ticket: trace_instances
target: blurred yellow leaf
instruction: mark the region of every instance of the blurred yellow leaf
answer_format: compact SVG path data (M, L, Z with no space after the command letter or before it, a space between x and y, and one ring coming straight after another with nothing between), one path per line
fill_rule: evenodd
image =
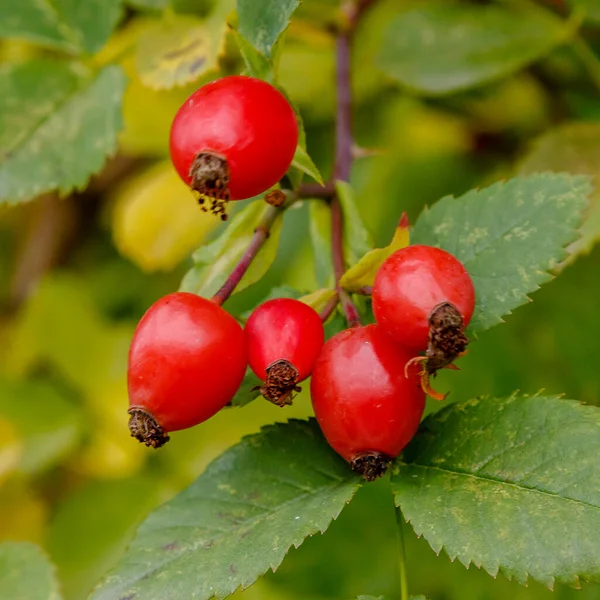
M336 295L336 291L328 288L322 288L324 289L319 289L312 293L299 298L300 301L312 307L317 312L321 312L332 298Z
M352 267L344 274L340 280L340 285L347 290L353 292L358 292L364 287L373 285L377 272L384 261L393 253L409 245L409 232L408 221L404 222L404 215L400 223L396 229L391 243L384 248L372 250L368 252Z
M191 16L173 15L169 18L159 20L140 34L136 54L137 69L143 84L154 89L167 89L194 81L206 72L217 68L219 53L225 31L225 24L222 20L218 25L212 20L207 22Z
M216 228L220 222L215 216L201 211L191 191L181 180L168 161L157 164L146 172L127 181L116 193L116 203L113 221L113 231L115 242L120 252L145 270L169 270L174 268Z
M0 416L0 486L5 480L5 479L17 469L21 460L22 452L22 446L17 432L13 424L4 418Z
M12 479L0 489L0 514L9 516L9 518L0 519L0 540L26 541L41 543L45 537L45 528L47 520L47 506L19 479Z

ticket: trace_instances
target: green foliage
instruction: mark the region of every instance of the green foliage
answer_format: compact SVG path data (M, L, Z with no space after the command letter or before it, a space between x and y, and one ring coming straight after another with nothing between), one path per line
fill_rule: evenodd
M320 285L332 285L334 281L333 272L333 264L331 250L331 213L329 207L325 202L318 200L314 200L309 203L310 226L310 234L316 281Z
M53 568L39 548L29 543L5 542L0 545L0 597L13 600L61 600L61 596Z
M344 231L345 260L348 266L352 266L359 261L361 257L371 250L373 244L371 235L365 226L362 218L356 204L352 187L346 182L336 181L336 189L343 215Z
M508 75L539 59L565 40L569 33L567 25L557 18L530 4L509 3L476 5L460 3L452 0L413 8L394 17L387 27L378 63L385 73L404 85L421 93L441 95L484 84Z
M241 385L233 399L231 401L231 406L236 407L242 407L253 401L261 396L260 392L257 388L261 386L262 382L249 367L248 367Z
M225 281L232 269L237 264L254 235L255 230L267 213L271 213L274 209L259 199L249 204L235 216L223 234L213 242L198 249L193 256L195 266L189 271L182 282L181 290L208 297L214 294ZM240 291L259 280L267 271L275 259L281 230L283 213L279 212L275 217L268 239L260 250L237 287L236 292Z
M564 170L575 174L590 175L594 176L597 183L600 172L600 124L592 122L572 122L550 130L534 141L530 151L524 158L519 167L520 173L527 174L545 171L557 171ZM572 260L580 254L588 252L600 237L600 190L595 189L592 196L592 201L581 229L581 238L568 247L569 256L567 260Z
M591 190L588 178L546 173L516 178L504 183L498 183L484 189L471 191L459 198L446 197L429 209L425 209L416 223L411 242L441 247L461 260L472 277L476 293L476 307L470 326L473 332L487 329L501 322L503 317L528 300L527 295L552 278L549 273L566 255L564 247L576 239L583 212L588 205L587 196Z
M495 577L499 572L524 584L530 577L552 587L556 581L578 587L580 577L586 580L600 580L600 564L594 549L600 536L599 523L600 497L596 483L596 448L600 446L600 413L598 409L554 397L514 395L504 400L478 399L452 405L428 418L394 470L392 480L396 503L419 535L423 535L436 552L445 549L451 559L458 558L466 567L472 562Z
M282 33L287 27L291 16L299 4L299 0L282 0L276 3L269 0L238 0L237 5L239 20L239 30L249 43L267 58L271 57L272 48Z
M292 166L304 173L308 175L318 183L324 186L324 182L321 174L316 166L304 148L300 145L298 145L292 162Z
M133 594L152 600L156 600L174 595L196 600L227 596L240 586L247 587L268 570L277 568L290 547L300 545L305 537L324 531L351 498L361 484L344 463L325 443L315 422L291 421L286 424L267 427L260 434L249 437L217 459L193 485L151 515L141 527L132 545L117 568L92 595L93 600L113 599ZM186 569L186 576L181 578L181 569ZM192 562L195 569L187 569Z
M108 66L95 75L79 75L75 68L61 62L33 61L17 65L6 65L0 72L0 120L11 124L5 128L0 126L0 151L3 158L0 168L0 203L15 203L27 200L40 193L57 189L63 193L85 186L91 175L100 169L108 155L116 151L117 135L122 126L121 101L125 83L124 75L118 66Z
M76 446L80 438L82 425L79 410L64 399L52 385L39 381L11 381L0 377L0 416L12 423L22 444L22 453L19 463L19 471L30 474L45 470L63 460Z
M121 0L87 0L83 2L76 0L55 0L49 5L32 0L20 0L16 2L1 2L0 7L0 37L21 38L76 54L96 52L105 44L121 16Z

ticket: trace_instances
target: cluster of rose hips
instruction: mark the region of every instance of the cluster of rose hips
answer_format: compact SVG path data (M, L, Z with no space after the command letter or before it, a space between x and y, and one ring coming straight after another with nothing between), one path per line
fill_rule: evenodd
M296 299L282 298L266 301L253 311L244 328L215 301L184 292L170 294L153 304L138 324L129 353L130 434L155 449L169 440L168 432L185 429L204 422L232 401L241 384L248 365L261 381L260 393L279 407L290 404L302 381L311 376L311 398L317 421L331 446L369 481L384 473L390 460L399 454L416 432L424 410L426 393L438 397L429 387L429 377L442 368L453 368L453 361L464 352L467 342L464 332L473 312L475 299L472 281L460 261L441 249L415 245L395 252L379 268L371 294L376 324L353 327L325 340L322 318L312 307ZM224 217L226 201L249 197L264 192L282 178L292 162L298 134L294 113L284 97L268 83L246 77L228 77L200 88L184 104L174 120L171 135L172 160L183 179L200 194L201 204Z

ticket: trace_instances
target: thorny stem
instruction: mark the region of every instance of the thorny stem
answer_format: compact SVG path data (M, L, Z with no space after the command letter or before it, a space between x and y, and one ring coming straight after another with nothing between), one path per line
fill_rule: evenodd
M270 235L270 230L278 215L284 211L291 203L293 200L279 207L269 206L265 212L263 217L255 230L251 241L244 253L225 282L212 298L212 301L221 306L231 295L243 277L252 262Z

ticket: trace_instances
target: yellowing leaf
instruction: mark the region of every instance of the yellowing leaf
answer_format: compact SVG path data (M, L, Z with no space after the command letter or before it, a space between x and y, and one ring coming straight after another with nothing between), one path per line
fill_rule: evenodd
M299 298L300 301L312 307L317 312L321 312L327 305L330 300L335 297L337 292L333 289L323 288Z
M162 19L158 21L140 35L136 55L138 71L142 82L147 86L154 89L166 89L193 81L208 71L216 69L218 62L218 56L225 31L225 25L221 20L220 27L213 19L207 22L190 16L174 16L168 19Z
M379 249L375 249L368 252L352 267L344 274L340 281L340 285L347 290L351 292L357 292L366 286L372 286L378 270L384 261L393 253L409 245L409 231L408 222L404 220L404 214L399 225L396 229L391 243L387 247Z
M117 193L113 224L113 231L115 242L121 253L129 258L145 270L171 270L181 261L213 231L220 221L212 215L201 211L191 191L180 179L168 161L158 164L143 174L128 181Z
M16 430L12 423L6 419L0 416L0 484L2 484L9 475L17 470L22 454L22 445Z

